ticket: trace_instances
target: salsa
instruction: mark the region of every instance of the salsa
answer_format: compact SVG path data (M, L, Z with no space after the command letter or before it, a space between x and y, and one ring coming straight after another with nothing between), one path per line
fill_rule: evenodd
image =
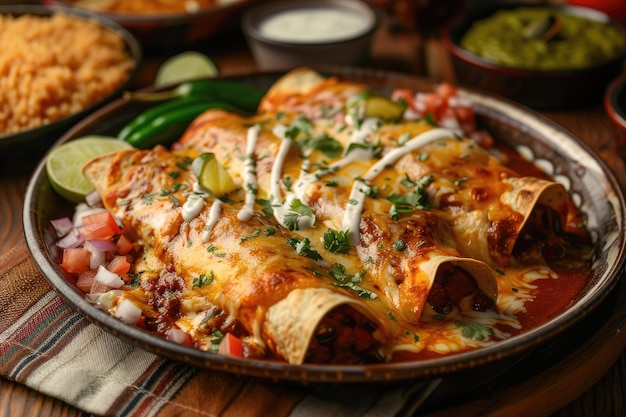
M503 9L484 19L478 21L463 35L460 44L463 48L476 55L494 63L510 67L526 69L557 70L567 70L595 66L615 58L626 50L626 40L623 32L608 23L558 11L550 8L534 7L522 7L513 9Z

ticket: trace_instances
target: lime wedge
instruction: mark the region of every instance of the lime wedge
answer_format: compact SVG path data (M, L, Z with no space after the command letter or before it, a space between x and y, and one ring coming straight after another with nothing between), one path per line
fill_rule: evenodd
M391 101L390 99L380 96L370 96L365 99L364 115L368 117L377 117L387 121L401 119L405 111L406 107L399 103Z
M186 51L171 57L164 61L159 68L155 77L155 85L159 86L177 83L199 78L206 78L218 76L218 69L214 62L206 56L198 52L192 51Z
M232 178L221 163L220 164L213 153L203 153L195 158L192 163L192 171L197 178L200 185L216 197L220 197L236 189L237 188Z
M89 160L94 157L119 150L133 148L127 142L106 136L91 135L67 142L52 150L46 158L46 172L52 188L59 194L68 200L74 203L82 202L87 194L93 190L93 185L81 172L83 165Z

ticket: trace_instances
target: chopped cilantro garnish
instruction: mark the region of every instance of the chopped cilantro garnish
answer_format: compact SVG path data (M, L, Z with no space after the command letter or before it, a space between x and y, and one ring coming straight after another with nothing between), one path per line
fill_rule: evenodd
M456 327L463 328L462 334L465 338L479 340L484 340L494 335L493 329L476 322L472 321L458 321L454 323Z
M331 252L335 253L346 254L350 251L351 246L349 236L349 231L338 231L330 229L324 233L323 239L324 247Z
M423 121L424 120L430 125L434 127L438 127L438 123L432 113L428 113L427 115L423 117Z
M172 195L170 191L163 188L159 194L159 196L165 196L169 198L172 202L172 209L179 207L180 204L176 197Z
M333 263L329 272L332 277L337 281L336 286L349 288L357 293L360 298L373 299L377 298L376 294L357 285L362 282L367 270L362 270L353 275L347 274L343 265L338 263Z
M393 244L395 250L398 251L403 251L406 249L406 245L404 241L400 238L399 238L395 240Z
M285 137L292 140L296 140L299 135L303 133L307 133L311 132L314 126L312 122L308 118L301 116L294 120L285 132Z
M282 182L285 187L287 191L291 191L291 189L293 182L291 177L289 176L285 176L282 181Z
M409 132L406 132L399 137L397 142L399 147L403 146L407 142L409 141L410 137L411 137Z
M362 149L367 150L371 152L373 157L379 158L382 151L382 146L380 142L374 143L368 142L362 143L352 142L346 150L345 155L347 155L357 149Z
M460 186L463 183L470 180L469 179L468 177L462 177L464 178L460 178L454 181L454 185L456 186Z
M258 188L252 183L246 183L246 190L252 194L255 195L259 194L258 193Z
M141 198L144 202L147 205L151 205L153 202L156 195L155 193L149 194L143 193L145 194L142 194Z
M272 217L273 215L273 209L270 201L269 200L261 199L257 199L255 200L256 204L260 205L262 211L266 217Z
M431 173L422 177L415 181L411 179L408 175L400 182L405 188L414 188L414 193L399 194L392 194L387 199L393 203L390 213L393 219L397 219L401 214L409 214L416 210L426 210L430 208L426 187L433 182L434 178Z
M285 224L289 230L299 230L299 221L300 217L310 217L315 219L315 215L313 211L309 206L305 205L300 199L295 199L291 201L289 208L291 212L285 214L283 219Z
M128 274L128 276L130 279L130 287L133 289L137 288L140 284L141 273L135 273L133 274Z
M211 271L209 277L205 274L201 274L197 277L194 278L192 284L192 288L198 287L198 288L211 284L214 280L215 277L213 271Z
M250 235L243 237L240 239L240 243L244 243L246 241L259 236L262 229L256 228Z
M315 150L319 150L325 155L331 158L337 157L341 155L343 151L342 145L335 139L324 133L317 136L309 136L297 141L298 146L304 151Z
M213 337L212 337L210 341L211 345L211 351L213 352L217 352L219 348L219 346L221 342L225 336L219 329L215 328L213 328L211 332Z
M299 256L303 256L315 260L321 260L322 258L320 254L313 248L310 247L311 241L307 238L301 239L296 237L292 237L288 239L288 243L296 252Z

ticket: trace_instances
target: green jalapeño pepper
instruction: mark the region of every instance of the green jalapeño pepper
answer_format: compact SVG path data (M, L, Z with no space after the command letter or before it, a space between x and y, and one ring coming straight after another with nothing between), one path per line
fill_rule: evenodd
M241 112L228 102L202 100L195 97L185 97L161 104L142 113L133 120L120 131L118 138L127 142L137 148L151 148L159 144L168 146L180 137L193 120L206 110L214 108L218 108L234 112Z
M160 101L183 97L201 97L210 100L220 101L230 103L236 107L248 112L255 112L264 94L263 91L251 86L231 81L206 79L185 82L170 90L155 92L144 92L126 93L125 97L130 100L143 101Z

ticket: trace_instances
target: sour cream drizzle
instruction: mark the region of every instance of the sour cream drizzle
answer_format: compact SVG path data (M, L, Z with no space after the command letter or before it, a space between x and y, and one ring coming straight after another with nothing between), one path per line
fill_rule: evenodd
M373 156L373 152L371 149L357 148L346 154L345 153L343 158L331 164L327 167L314 172L305 174L300 177L293 187L297 196L303 203L308 204L308 200L305 192L308 185L316 182L322 177L326 175L331 174L352 163L357 161L371 159ZM361 123L361 128L354 131L351 137L351 143L361 144L365 143L365 139L378 128L379 119L373 118L367 118Z
M261 125L256 124L248 129L247 136L246 157L242 174L245 192L245 202L244 204L238 213L238 219L241 221L248 221L253 217L256 195L255 191L257 187L256 165L255 158L255 150Z
M188 196L186 201L183 205L182 209L182 213L183 219L187 222L189 222L198 216L200 212L204 206L204 198L207 196L203 193L199 192L194 192Z
M285 136L287 128L283 125L278 125L273 129L273 133L279 138L281 138L281 145L272 167L270 179L270 200L273 208L274 216L279 223L285 227L290 227L286 222L286 215L291 212L290 208L294 200L299 197L293 192L288 192L283 202L281 199L281 186L280 188L283 167L293 141ZM315 220L313 216L301 215L298 218L297 229L304 229L312 226Z
M342 226L342 230L348 231L353 244L357 244L360 238L360 234L359 229L365 197L371 187L366 183L374 179L388 166L392 164L405 155L431 142L455 136L452 130L437 128L422 133L412 138L401 147L395 148L389 152L372 166L362 177L362 181L355 181L353 184L347 206L343 217Z
M212 230L219 219L221 212L221 200L215 199L211 206L206 224L203 231L202 238L202 243L208 243Z
M182 211L182 216L185 221L190 222L199 215L204 206L205 198L209 196L208 191L204 188L200 186L198 182L194 182L192 193L188 194L186 202L183 204Z
M355 148L338 160L326 167L313 172L307 172L308 156L306 156L298 180L294 185L294 192L287 192L283 201L281 186L283 168L293 142L285 135L287 127L279 124L273 128L274 135L282 140L272 168L270 176L270 200L276 220L284 227L289 227L286 221L287 214L295 212L290 208L295 199L299 199L302 204L308 204L306 189L308 185L319 181L321 177L331 174L354 162L372 159L375 152L370 148ZM347 231L353 244L357 244L360 239L359 229L365 198L371 188L368 183L374 179L387 167L393 164L402 157L432 142L454 136L455 132L448 129L436 128L422 133L412 138L402 146L391 150L373 165L359 179L354 181L342 220L342 230ZM242 175L246 190L245 203L238 213L238 220L248 221L253 215L256 195L254 191L257 185L256 166L254 156L260 129L259 124L248 128L247 137L246 158ZM190 194L183 208L183 217L187 222L198 216L203 207L204 199L208 195L194 186L194 193ZM375 118L368 118L363 121L360 128L352 134L351 143L363 144L371 133L378 129L379 121ZM216 199L212 204L207 222L202 237L203 243L207 243L213 228L219 219L221 212L221 202ZM313 226L316 217L299 213L297 229L303 229Z

